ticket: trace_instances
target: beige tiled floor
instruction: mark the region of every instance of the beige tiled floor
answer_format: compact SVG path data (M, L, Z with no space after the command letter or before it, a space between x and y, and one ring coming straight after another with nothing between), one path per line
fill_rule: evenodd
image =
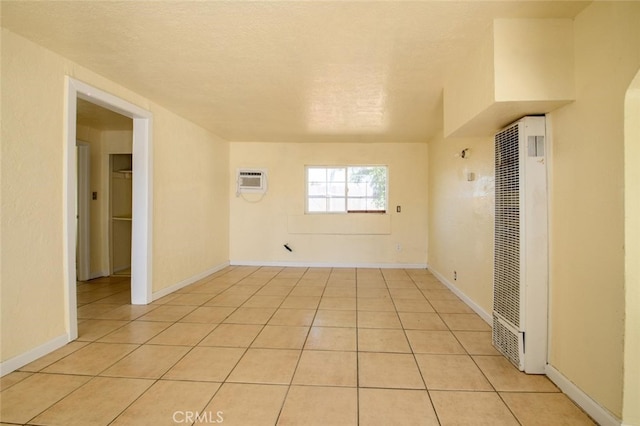
M490 327L426 270L245 267L230 267L146 306L129 306L129 281L119 276L78 284L79 339L64 347L2 378L0 422L8 424L60 425L143 425L220 423L227 425L480 425L594 424L589 418L545 377L522 374L492 348Z

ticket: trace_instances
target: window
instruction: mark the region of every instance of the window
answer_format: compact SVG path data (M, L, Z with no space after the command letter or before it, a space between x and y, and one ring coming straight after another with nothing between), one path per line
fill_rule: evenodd
M335 167L307 166L306 174L307 184L307 213L385 213L387 208L387 166L349 166Z

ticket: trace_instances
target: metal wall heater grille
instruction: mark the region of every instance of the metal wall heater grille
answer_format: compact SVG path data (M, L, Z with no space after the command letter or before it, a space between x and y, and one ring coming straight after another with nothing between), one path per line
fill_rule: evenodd
M514 326L515 330L520 328L520 189L519 126L516 124L495 135L495 240L494 263L494 311Z
M500 350L516 367L520 368L520 355L519 334L514 333L501 322L494 313L493 320L492 337L494 345L500 349Z

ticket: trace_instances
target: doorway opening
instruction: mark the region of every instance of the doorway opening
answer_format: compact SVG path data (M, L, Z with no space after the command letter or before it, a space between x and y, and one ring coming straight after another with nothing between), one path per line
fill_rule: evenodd
M131 259L132 197L132 156L133 120L129 118L82 99L77 99L76 127L78 171L77 247L76 256L78 282L84 282L120 273L130 275ZM116 235L118 244L112 244L112 235Z
M152 113L115 96L72 78L67 77L65 136L66 146L64 159L65 181L64 195L65 203L64 208L65 260L65 273L66 285L65 298L67 318L67 331L70 342L78 337L76 284L77 280L76 268L77 258L76 248L77 228L76 212L78 200L78 183L76 143L77 107L78 99L84 100L122 115L133 120L132 169L136 169L136 174L131 176L131 188L133 201L131 211L131 304L147 304L152 301L151 272L151 255L152 222L151 199L152 190L151 147L151 129Z

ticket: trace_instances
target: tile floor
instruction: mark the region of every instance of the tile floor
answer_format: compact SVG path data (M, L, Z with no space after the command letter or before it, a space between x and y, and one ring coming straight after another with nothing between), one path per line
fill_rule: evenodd
M109 277L78 284L79 339L1 379L1 423L6 424L60 425L148 425L199 424L251 425L588 425L594 423L545 377L521 374L491 347L489 326L426 270L229 267L146 306L131 306L128 278Z

